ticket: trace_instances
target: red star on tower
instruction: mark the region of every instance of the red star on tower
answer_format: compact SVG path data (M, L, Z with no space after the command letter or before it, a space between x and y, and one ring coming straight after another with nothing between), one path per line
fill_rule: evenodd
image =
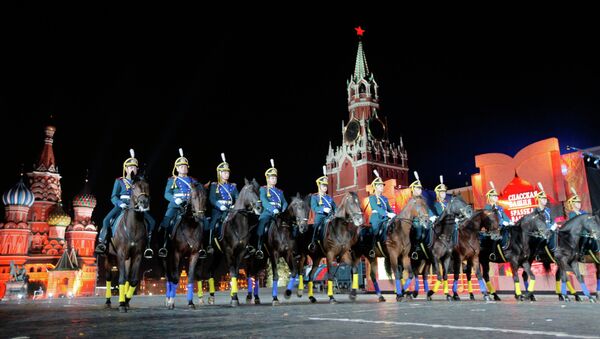
M362 37L365 31L365 30L362 29L361 26L357 26L359 27L353 28L355 29L358 36Z

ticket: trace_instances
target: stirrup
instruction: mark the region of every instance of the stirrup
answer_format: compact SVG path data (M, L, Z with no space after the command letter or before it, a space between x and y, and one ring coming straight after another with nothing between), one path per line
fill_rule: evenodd
M200 248L198 252L199 256L199 259L205 259L207 256L207 251L202 248L201 249Z
M214 252L214 251L213 247L209 245L206 250L206 253L209 254L213 254Z
M163 248L159 249L158 254L159 257L163 258L167 257L168 251L165 247L161 247Z
M147 259L151 259L153 257L154 253L152 249L150 248L146 248L144 252L144 257Z
M374 249L371 249L368 254L370 256L368 257L374 258L376 257L376 253Z
M417 260L419 257L417 252L415 250L413 253L412 251L411 258L413 260Z
M257 250L255 254L256 258L260 260L264 258L264 254L263 254L262 250Z
M314 241L312 242L308 245L308 249L310 252L314 252L316 248L316 245Z
M95 251L96 253L103 254L105 253L107 249L105 244L102 242L101 242L96 246Z
M246 253L243 258L245 259L249 259L252 255L254 255L256 251L253 246L249 245L247 245L246 248Z

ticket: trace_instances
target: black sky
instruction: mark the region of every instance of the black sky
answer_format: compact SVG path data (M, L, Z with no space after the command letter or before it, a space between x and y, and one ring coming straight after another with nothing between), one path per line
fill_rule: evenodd
M56 158L63 181L64 199L69 200L80 189L86 167L99 202L95 219L99 222L110 206L110 191L130 147L134 147L141 162L146 163L152 180L154 214L159 218L167 205L161 195L180 146L191 162L190 174L204 181L213 180L221 152L225 152L232 167L232 180L240 183L244 177L256 177L262 183L269 158L274 158L280 173L280 187L288 194L312 192L331 139L334 146L341 144L341 120L347 121L346 82L353 70L358 42L353 27L360 25L366 30L364 41L368 64L380 86L381 114L388 119L391 139L397 142L401 134L407 147L411 171L418 170L426 187L435 187L438 174L444 174L451 187L462 186L467 176L459 177L457 172L475 173L474 154L500 152L512 155L527 144L549 137L558 137L563 148L568 144L582 148L600 145L600 137L594 117L598 115L600 86L596 28L583 18L554 16L541 19L531 16L493 18L488 14L456 16L432 16L427 12L400 12L392 20L377 16L315 15L315 10L294 18L291 13L234 18L230 13L179 8L23 8L4 9L0 99L4 143L1 185L3 191L15 183L21 162L30 171L43 146L43 128L50 114L54 114Z

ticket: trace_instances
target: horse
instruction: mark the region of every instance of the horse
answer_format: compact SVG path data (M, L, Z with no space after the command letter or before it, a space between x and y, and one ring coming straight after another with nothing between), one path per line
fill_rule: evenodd
M571 301L566 293L567 281L567 271L573 272L581 286L583 294L587 297L590 302L595 303L596 299L591 295L586 285L580 272L578 263L588 261L596 264L596 273L597 281L600 281L600 252L593 253L592 249L597 251L600 234L600 216L593 214L583 214L569 220L558 230L558 244L554 253L554 260L558 265L557 276L560 276L561 286L560 292L564 301ZM543 260L544 266L549 271L550 264L548 260ZM596 242L596 246L593 246L593 242ZM596 297L600 293L597 290ZM574 290L570 292L575 295Z
M461 300L456 289L461 272L460 267L463 261L467 260L467 268L472 267L476 267L476 275L478 279L480 290L484 296L484 300L490 301L491 297L486 289L486 285L483 278L479 262L480 242L479 234L487 235L491 236L493 240L500 240L499 227L499 221L496 212L492 210L478 210L468 219L459 225L459 242L454 246L452 255L454 276L453 296L453 300ZM467 270L468 291L470 295L470 299L474 300L470 279L471 275L470 269Z
M278 294L278 283L279 279L278 270L278 266L279 258L284 258L290 270L290 280L285 291L284 298L289 299L298 274L298 268L294 252L295 252L294 235L299 227L303 228L307 226L309 211L308 206L298 193L292 200L285 211L277 215L275 219L271 224L267 232L266 249L270 261L273 274L272 299L272 306L279 305ZM248 275L248 294L246 299L248 303L252 301L253 293L256 305L260 303L258 281L256 278L256 287L252 285L252 276L256 276L260 271L266 267L266 260L256 259L250 258L247 265Z
M513 278L515 290L515 298L522 301L527 298L532 301L536 300L533 293L535 284L535 276L531 269L531 265L536 255L539 244L545 242L546 236L546 226L544 212L537 208L532 212L524 216L513 226L508 227L505 231L509 233L508 244L504 250L500 241L495 241L486 236L481 242L480 247L479 260L482 266L483 273L483 278L489 291L497 302L500 298L494 290L489 279L489 274L490 262L499 263L509 263L513 273ZM525 297L521 292L518 274L519 267L523 267L523 280L527 285ZM467 279L470 279L470 269L467 269L468 273ZM527 276L532 280L528 281Z
M408 270L409 278L405 283L406 288L410 284L412 277L412 269L409 254L411 247L410 233L414 222L417 221L423 224L428 222L427 204L424 198L420 196L411 197L399 215L395 216L390 222L390 226L387 231L387 237L385 243L385 250L378 248L375 255L386 257L384 262L387 275L391 278L394 274L395 283L396 301L402 301L404 296L403 289L401 282L404 269ZM375 286L376 292L379 296L379 301L384 301L378 286L373 279ZM371 264L371 278L375 278L376 265Z
M450 264L455 243L454 237L456 226L472 216L472 208L463 200L461 196L453 195L450 199L446 207L440 216L434 223L432 229L432 240L431 245L423 248L424 258L418 259L411 258L412 272L408 275L411 280L411 274L418 274L419 267L423 266L423 274L424 289L427 295L427 300L432 300L432 295L437 292L441 282L444 282L444 292L448 301L452 298L448 292L447 283ZM438 278L433 290L429 290L427 280L430 267L433 267L433 272ZM418 277L415 281L415 289L413 293L413 297L418 296ZM407 285L403 288L406 292Z
M193 185L191 188L189 201L181 205L181 220L176 227L173 237L170 242L171 247L168 253L166 260L167 285L166 290L166 305L168 309L174 309L174 304L177 287L180 279L180 265L182 259L188 257L189 259L187 274L188 281L187 286L187 292L188 308L195 309L193 301L193 285L196 275L196 267L199 257L199 253L202 247L203 234L207 196L206 190L200 185Z
M208 301L209 304L214 304L215 298L214 275L223 257L225 258L231 279L231 306L238 306L239 304L237 279L240 267L252 230L256 225L258 221L258 216L262 211L262 206L259 197L259 185L254 178L251 182L245 179L245 184L239 193L238 198L229 212L223 223L223 238L221 242L216 241L215 244L217 248L212 255L202 261L199 275L202 280L208 277L210 295ZM198 281L199 289L200 303L203 303L201 285L203 280Z
M316 299L313 294L313 283L314 275L319 265L319 260L325 257L327 261L328 283L328 290L329 302L333 304L337 303L333 295L333 281L335 273L333 269L333 263L336 259L338 263L342 261L347 264L352 264L352 259L349 252L358 239L358 231L364 220L358 196L355 192L348 192L344 196L336 211L333 219L325 224L325 236L323 242L317 245L314 252L308 252L308 244L310 243L312 233L308 230L311 228L308 224L303 226L299 226L300 233L296 239L297 243L297 253L299 254L298 267L303 268L307 256L310 256L312 260L312 268L307 278L309 299L311 303L316 303ZM358 288L358 275L357 266L352 265L352 272L353 276L352 289L349 296L351 300L355 300ZM303 281L301 275L298 290L298 297L302 297Z
M110 308L111 304L111 283L113 274L112 267L117 266L119 273L119 311L125 313L129 307L129 302L133 295L140 279L140 266L147 239L147 232L144 219L144 213L150 209L149 184L143 176L134 176L131 188L131 196L129 204L115 221L116 225L115 230L108 247L108 252L104 262L104 266L107 274L106 283L106 300L105 307Z

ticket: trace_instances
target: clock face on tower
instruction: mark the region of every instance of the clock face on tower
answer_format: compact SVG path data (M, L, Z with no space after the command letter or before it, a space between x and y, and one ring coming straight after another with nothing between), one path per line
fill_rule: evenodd
M347 143L353 143L358 139L360 132L360 124L357 119L353 119L346 125L344 133L344 138Z
M384 123L376 116L369 118L368 123L368 125L367 123L369 135L374 139L380 141L384 139L385 137L386 131L386 127Z

